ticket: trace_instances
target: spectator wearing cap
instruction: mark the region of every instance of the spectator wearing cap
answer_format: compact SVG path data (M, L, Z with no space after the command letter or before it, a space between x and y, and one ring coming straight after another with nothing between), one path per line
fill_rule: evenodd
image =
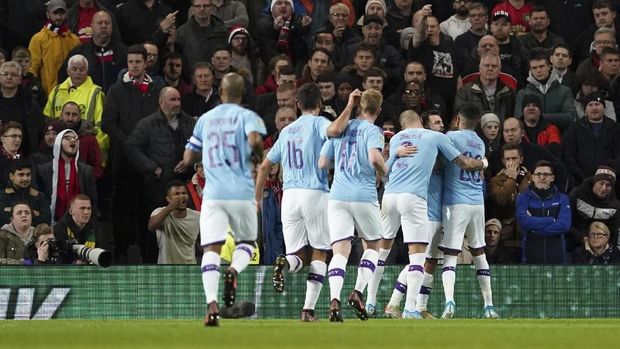
M523 35L521 35L517 38L521 41L522 46L525 51L529 51L535 48L540 48L544 49L549 53L551 53L552 48L558 45L566 45L564 39L557 35L549 31L550 21L546 7L537 5L539 6L533 6L528 21L531 30Z
M258 72L258 51L247 29L239 26L233 26L229 35L228 40L232 55L231 60L231 66L252 84L258 80L257 74Z
M565 235L569 233L571 225L571 210L568 197L564 194L559 192L554 183L555 179L553 165L545 161L540 161L532 167L532 183L526 191L518 195L516 201L516 220L521 232L522 252L522 262L528 264L563 264L567 262L566 243Z
M485 203L485 216L497 218L501 223L503 227L502 234L502 238L508 246L515 247L520 245L515 219L515 208L517 195L527 190L532 180L530 173L523 164L523 152L520 145L514 144L504 144L500 151L503 168L496 176L490 178L487 189L488 193Z
M478 133L480 137L485 143L485 157L490 158L492 154L499 150L501 146L501 142L500 129L501 123L499 117L493 113L487 112L481 116L480 121L480 129Z
M571 232L573 248L580 245L588 232L588 228L593 222L598 221L604 223L610 230L609 243L614 246L618 246L618 240L620 225L620 200L617 199L614 189L616 182L616 172L614 168L607 165L602 165L597 168L594 176L585 179L581 185L572 190L569 196L570 198L573 219Z
M59 133L66 128L64 123L60 119L55 119L47 122L44 129L42 139L40 143L39 151L34 153L29 156L29 160L34 164L39 164L44 163L53 159L53 148L56 136Z
M190 67L200 61L210 58L213 54L213 48L227 44L228 32L223 21L219 18L213 15L215 8L212 3L212 0L192 0L193 17L189 18L187 22L179 27L176 33L177 37L176 42L187 59Z
M27 48L20 46L14 48L11 55L13 61L17 63L21 66L22 70L21 85L24 90L30 93L39 106L43 106L46 104L47 96L44 92L39 78L34 75L29 71L31 64L31 55Z
M41 79L42 86L46 94L50 93L57 83L57 72L62 65L65 58L72 49L80 44L78 37L70 30L66 23L66 16L67 6L63 0L50 0L47 4L47 14L48 20L44 25L42 29L31 38L28 48L31 54L31 63L30 72Z
M458 91L455 100L455 110L457 110L465 103L471 103L477 105L480 110L485 110L493 112L502 121L507 117L513 115L515 95L515 91L506 85L498 78L501 70L501 60L499 55L494 52L488 52L481 57L479 63L479 77L473 81L465 84Z
M20 159L11 163L9 170L9 180L7 185L0 193L0 226L9 223L11 219L11 207L18 203L27 203L32 210L32 225L35 226L42 223L51 223L50 204L43 193L35 189L32 185L32 164L27 159Z
M604 115L604 105L605 101L603 96L600 92L596 92L589 95L586 100L585 117L571 125L565 133L564 147L563 149L564 161L568 167L569 171L576 183L580 183L589 177L594 175L599 165L611 161L617 161L620 157L620 142L617 123Z
M533 5L523 0L506 0L503 2L498 4L493 8L492 12L495 13L499 11L503 11L507 13L512 27L512 33L515 35L521 35L530 31L530 25L529 20Z
M306 36L309 32L310 27L308 21L302 21L302 17L294 13L294 5L292 0L272 0L270 5L271 13L261 16L258 20L255 26L256 34L260 55L264 64L268 64L271 58L281 53L285 54L294 62L305 62L307 59Z
M527 142L534 143L545 147L554 155L559 158L561 154L562 147L561 134L560 130L556 126L545 119L542 114L542 108L540 98L535 95L531 94L525 96L523 100L523 109L521 119L524 125L524 137Z
M44 126L44 120L41 112L41 108L38 104L20 84L22 75L20 64L10 61L0 65L0 124L6 124L12 121L16 122L20 124L23 132L21 142L21 153L26 156L37 151L40 138L40 133Z
M444 21L440 23L440 29L443 34L450 36L454 41L459 36L469 30L471 26L468 15L469 15L469 6L472 0L455 0L452 4L454 11L454 15L453 15Z
M586 236L583 240L583 245L576 250L573 256L573 264L579 264L604 265L616 264L620 264L620 251L617 247L610 243L610 231L604 223L596 221L590 225Z
M520 86L523 85L525 77L525 72L522 46L520 41L511 35L511 17L507 11L503 10L496 10L492 12L490 28L491 35L497 39L500 56L502 59L502 66L504 67L504 71L513 76L518 81Z
M364 22L365 16L372 15L376 15L386 20L387 8L386 4L384 0L370 0L366 2L364 9L364 15L360 16L356 23L356 31L361 34L361 28Z
M518 248L505 246L503 240L501 239L502 233L502 224L497 218L491 218L485 224L485 240L486 246L483 248L489 264L518 264L520 261Z
M566 130L576 119L573 94L569 88L560 84L551 73L551 65L547 54L543 50L536 49L531 52L528 60L529 68L529 75L526 86L517 92L514 115L521 115L523 111L525 95L531 95L539 96L541 103L541 112L548 121L556 125L561 130Z
M242 1L224 0L211 0L212 4L215 8L213 15L222 20L227 30L231 30L236 26L247 28L249 25L249 19L247 9Z

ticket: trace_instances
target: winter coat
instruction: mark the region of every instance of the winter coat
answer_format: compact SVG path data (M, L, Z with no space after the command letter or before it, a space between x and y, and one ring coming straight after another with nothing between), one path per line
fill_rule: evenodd
M13 205L19 202L27 202L32 211L32 225L36 226L41 223L51 224L51 219L50 206L48 201L43 193L31 187L25 188L17 188L12 185L8 185L0 194L0 210L3 210L0 214L0 224L7 224L10 222L11 218L10 210Z
M554 187L550 188L545 197L540 197L531 187L526 191L518 195L516 203L516 220L521 230L522 244L522 263L551 263L560 264L566 262L566 247L565 234L569 232L571 224L571 211L568 196L560 192Z
M620 251L614 246L608 245L604 252L598 256L594 255L591 250L583 247L578 248L575 252L573 256L573 263L576 264L604 265L616 264L620 264Z
M514 115L522 115L524 105L523 102L525 95L530 94L538 96L542 104L542 113L547 120L563 130L568 128L577 118L574 103L574 98L571 91L568 87L562 85L555 79L555 75L552 74L546 84L542 84L530 75L527 80L528 82L524 88L518 91L515 104Z
M151 8L146 6L143 0L129 0L116 9L118 24L120 28L120 33L123 40L126 45L141 44L148 40L152 40L155 33L159 31L159 22L164 19L166 15L172 12L171 8L159 0L155 0Z
M25 248L28 243L32 238L34 227L30 227L26 235L23 237L17 232L11 223L2 226L0 230L0 264L22 264Z
M467 102L477 105L481 111L489 111L495 114L499 117L501 123L505 118L513 115L515 96L515 91L506 86L498 79L494 96L495 96L495 101L494 108L491 108L488 101L480 79L478 77L475 81L466 84L460 89L458 91L455 99L454 110L458 110L463 103Z
M211 16L210 25L205 27L201 27L194 18L189 19L186 23L179 27L177 31L177 42L188 61L188 66L192 68L195 63L202 61L210 61L216 47L228 44L228 32L222 21L215 16Z

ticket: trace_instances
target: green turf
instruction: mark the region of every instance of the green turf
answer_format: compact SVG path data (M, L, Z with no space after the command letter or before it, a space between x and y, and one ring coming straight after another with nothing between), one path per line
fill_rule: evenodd
M620 338L620 319L570 320L395 320L377 319L364 322L350 320L339 324L322 321L315 323L302 323L291 320L222 320L220 328L203 328L201 321L103 321L83 320L23 321L0 321L0 348L44 348L48 349L93 348L250 348L254 349L265 348L286 349L290 348L337 349L384 348L519 348L616 348Z

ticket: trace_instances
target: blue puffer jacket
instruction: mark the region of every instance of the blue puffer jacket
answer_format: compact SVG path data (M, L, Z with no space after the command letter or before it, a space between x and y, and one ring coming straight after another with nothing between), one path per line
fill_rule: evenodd
M518 195L516 202L516 218L521 230L523 251L522 258L523 263L547 263L558 264L566 262L566 247L564 235L569 232L571 225L571 211L568 196L559 192L554 186L545 197L540 197L530 186L528 190Z

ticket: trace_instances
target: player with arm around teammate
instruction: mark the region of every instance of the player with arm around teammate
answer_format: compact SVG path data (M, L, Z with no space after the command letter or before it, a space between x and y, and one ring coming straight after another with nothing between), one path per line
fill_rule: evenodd
M359 101L362 92L355 90L350 94L348 104L339 118L332 122L318 115L321 108L321 95L317 84L308 83L301 86L297 92L297 106L302 112L302 116L282 130L279 137L258 170L255 194L257 202L261 202L264 183L268 173L275 164L281 163L283 174L282 222L286 251L286 255L277 256L273 276L273 281L276 292L282 292L284 288L284 272L298 272L302 267L308 253L310 253L310 268L306 284L306 297L300 320L308 322L315 321L314 309L320 293L327 268L326 262L327 252L331 249L327 221L327 204L329 196L329 190L326 170L318 167L318 160L321 148L328 137L339 137L347 126L351 112Z
M265 126L261 118L253 112L240 106L244 91L244 79L236 73L228 73L222 80L220 87L221 104L203 115L196 124L192 136L187 144L182 163L174 170L181 171L193 164L202 155L205 178L200 224L201 245L204 252L201 263L202 279L208 308L205 320L205 326L219 326L219 311L217 302L220 259L220 250L226 239L228 224L234 232L237 244L231 263L224 276L224 304L229 308L235 301L238 274L246 268L252 257L258 228L251 159L252 152L258 158L262 159L263 145L261 136L266 134Z

